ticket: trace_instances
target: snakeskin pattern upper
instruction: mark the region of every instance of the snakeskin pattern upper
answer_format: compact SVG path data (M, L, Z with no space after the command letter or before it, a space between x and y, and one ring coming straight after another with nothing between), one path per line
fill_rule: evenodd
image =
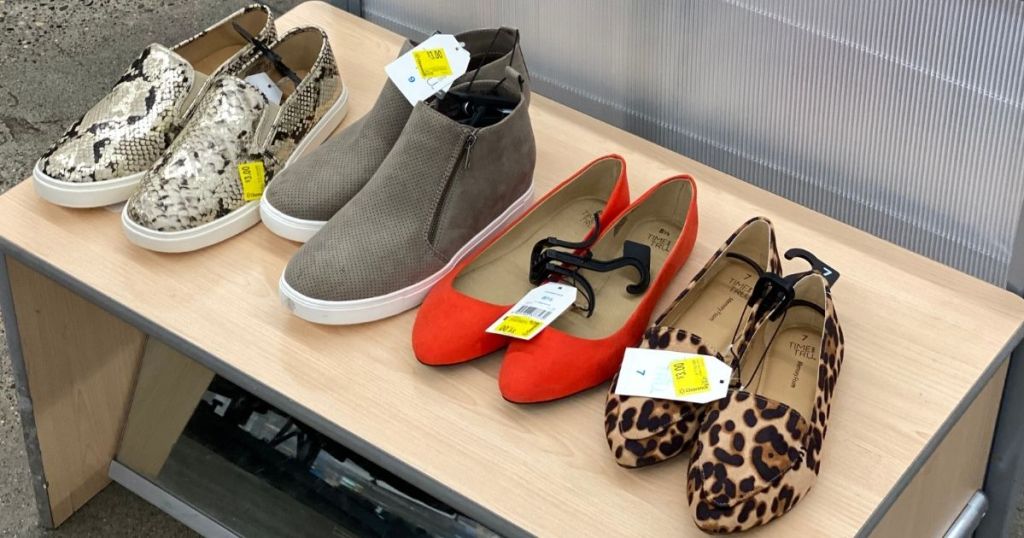
M176 51L185 45L201 38L213 30L250 11L265 10L268 14L268 22L258 35L259 40L273 39L276 33L268 10L264 6L252 5L236 12L225 20L170 49L158 44L147 46L114 86L110 92L68 129L65 133L42 157L37 165L40 171L53 179L75 183L90 183L125 177L147 171L169 146L211 80L197 74L193 66ZM250 45L242 48L219 66L215 73L234 72L252 59L254 48ZM198 83L206 85L198 88L192 87Z
M41 159L39 167L48 176L65 181L79 183L99 181L121 177L145 171L157 160L178 131L179 111L195 79L194 70L184 59L163 46L155 44L146 48L108 94L69 129Z
M186 126L163 157L143 179L138 189L128 201L127 214L134 222L156 231L169 232L187 230L213 221L245 205L237 166L245 162L263 160L267 182L283 166L301 141L339 98L342 88L336 64L325 34L316 28L298 28L281 37L282 42L299 33L314 31L323 36L323 45L312 68L290 96L279 106L270 105L260 91L247 82L228 74L219 77ZM242 75L261 70L260 59L255 59L242 69Z
M238 163L255 160L252 150L256 129L267 106L265 99L257 89L234 77L225 76L218 79L199 105L195 115L157 164L144 176L139 188L128 202L129 216L138 223L151 229L162 231L175 231L211 221L242 205L243 197L237 170Z
M319 32L324 40L315 66L302 81L281 112L271 134L270 142L265 151L268 167L278 171L292 155L295 148L310 130L327 112L336 103L343 91L343 85L334 55L326 35L318 28L307 27L293 30L282 37L282 41L291 35L309 31ZM250 72L255 67L251 65L245 69ZM258 65L258 59L252 63Z

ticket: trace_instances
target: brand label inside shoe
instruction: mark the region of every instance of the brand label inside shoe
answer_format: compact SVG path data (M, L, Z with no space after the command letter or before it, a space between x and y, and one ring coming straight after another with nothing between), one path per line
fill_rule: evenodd
M281 88L265 73L262 72L246 77L245 81L251 84L259 90L267 99L269 103L279 105L283 95Z
M259 161L254 161L238 164L238 172L242 189L243 198L246 202L258 200L261 198L265 185L265 172L264 163Z
M437 34L429 38L385 67L385 71L391 80L411 104L427 99L439 92L447 91L458 77L466 73L470 60L470 55L452 34Z
M733 369L714 356L649 349L627 348L622 363L615 392L622 395L647 397L699 403L707 403L724 397L727 393Z
M577 291L575 287L558 283L546 283L530 291L508 311L485 330L487 332L529 341L550 324L575 303Z

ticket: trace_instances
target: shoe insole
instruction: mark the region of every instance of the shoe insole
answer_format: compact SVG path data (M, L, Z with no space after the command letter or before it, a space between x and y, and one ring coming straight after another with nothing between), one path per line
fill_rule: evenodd
M586 270L580 272L591 284L596 299L592 316L588 319L583 312L576 309L569 309L551 325L576 337L596 339L606 337L618 330L633 313L643 296L631 294L625 288L638 281L637 272L631 268L624 268L604 273ZM681 226L667 219L650 218L627 223L628 228L618 235L623 241L628 240L651 247L650 277L653 284L681 233ZM622 256L621 250L611 256L595 253L595 257L606 259ZM581 296L577 303L586 302Z
M604 208L606 202L598 196L575 198L547 218L524 218L513 232L500 239L482 256L463 271L454 282L454 288L466 294L489 303L502 305L515 303L534 287L528 280L531 253L535 244L542 239L553 236L566 241L581 242L594 226L593 215Z
M722 257L716 264L721 266L701 288L693 290L694 295L689 306L676 319L666 319L664 324L697 334L714 350L724 354L731 343L747 302L758 279L758 275L750 265L732 258Z
M242 48L243 44L234 44L232 45L223 47L212 51L207 55L200 59L193 62L193 66L195 70L208 76L212 74L227 60Z
M818 366L821 338L821 328L808 326L791 326L782 328L773 340L764 359L763 368L758 385L753 391L768 398L787 404L807 420L811 421L817 385Z

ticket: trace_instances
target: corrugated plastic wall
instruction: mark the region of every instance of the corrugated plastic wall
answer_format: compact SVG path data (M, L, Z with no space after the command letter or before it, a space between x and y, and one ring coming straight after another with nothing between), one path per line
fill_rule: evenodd
M763 2L732 0L633 1L363 0L365 17L408 36L502 25L519 27L537 91L745 180L994 283L1005 283L1016 225L1024 199L1024 1L879 0L849 1L798 0Z

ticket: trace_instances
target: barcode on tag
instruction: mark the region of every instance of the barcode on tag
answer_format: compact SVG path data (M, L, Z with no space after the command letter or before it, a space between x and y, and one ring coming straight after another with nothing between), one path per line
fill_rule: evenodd
M575 302L577 291L575 287L559 283L546 283L530 291L502 316L487 328L485 332L526 340L530 340L556 319Z
M545 320L550 317L553 312L549 310L544 309L530 306L523 306L516 310L516 313L527 315L541 320Z

